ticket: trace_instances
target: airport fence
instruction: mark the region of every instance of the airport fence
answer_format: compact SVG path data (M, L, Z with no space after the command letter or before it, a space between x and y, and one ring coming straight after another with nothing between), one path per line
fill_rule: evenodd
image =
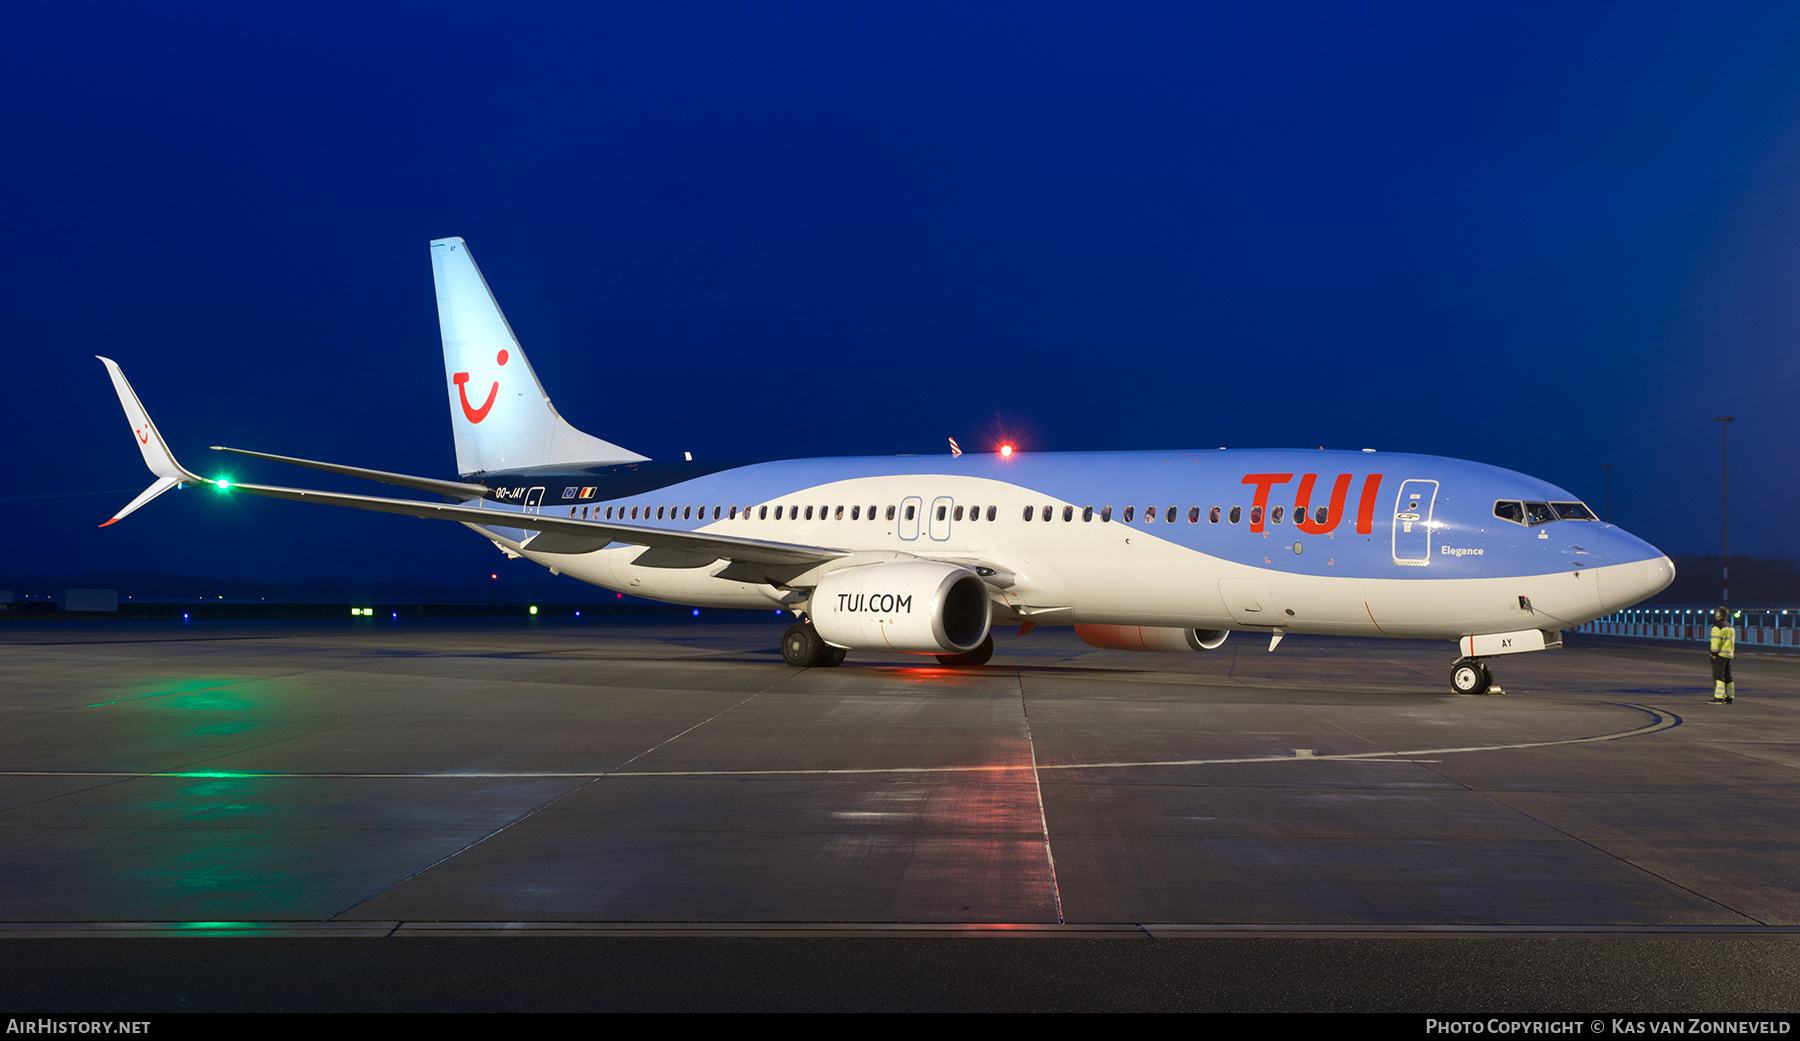
M1713 609L1709 607L1675 607L1671 608L1637 608L1621 611L1577 627L1575 631L1585 634L1709 644ZM1800 648L1800 608L1734 609L1732 623L1736 628L1737 646Z

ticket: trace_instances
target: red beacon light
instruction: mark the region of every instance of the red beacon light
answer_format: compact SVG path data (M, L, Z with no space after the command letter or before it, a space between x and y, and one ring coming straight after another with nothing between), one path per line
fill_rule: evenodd
M1002 444L999 450L999 454L1004 458L1010 458L1014 453L1014 447L1010 444Z

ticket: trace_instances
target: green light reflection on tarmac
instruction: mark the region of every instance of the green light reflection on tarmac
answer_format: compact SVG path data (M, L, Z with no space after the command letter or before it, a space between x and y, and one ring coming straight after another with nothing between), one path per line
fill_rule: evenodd
M124 695L112 700L93 703L82 707L104 707L148 699L180 695L197 694L221 689L244 681L244 678L215 678L198 678L182 681L175 681L178 685L172 688L142 693Z
M249 921L190 921L169 923L168 928L187 931L214 931L223 930L246 931L262 931L270 928L270 923Z

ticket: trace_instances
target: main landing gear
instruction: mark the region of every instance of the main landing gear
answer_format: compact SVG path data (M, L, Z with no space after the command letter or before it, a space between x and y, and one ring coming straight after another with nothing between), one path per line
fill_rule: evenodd
M1487 694L1492 684L1492 675L1485 663L1477 659L1463 658L1453 663L1451 673L1451 685L1454 692L1461 694Z
M810 623L800 622L789 627L784 634L781 645L783 658L786 664L796 668L819 667L834 667L841 664L846 654L845 649L833 647L823 641Z
M846 655L845 649L831 646L822 639L810 623L800 622L790 626L784 633L781 644L782 656L786 664L795 668L834 667L842 664ZM939 654L935 656L941 665L954 668L982 666L992 658L994 646L990 633L979 646L969 652L958 654Z

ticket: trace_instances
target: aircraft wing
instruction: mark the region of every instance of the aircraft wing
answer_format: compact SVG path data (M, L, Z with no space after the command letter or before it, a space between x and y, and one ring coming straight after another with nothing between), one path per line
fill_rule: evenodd
M210 480L197 475L178 463L118 366L111 359L102 358L146 463L157 479L148 489L101 526L116 522L165 491L182 484L212 485L224 491L460 522L488 528L520 529L540 532L530 543L548 552L587 552L613 542L645 546L650 552L668 551L669 561L659 566L698 566L716 559L776 567L791 572L851 555L845 550L771 542L728 535L683 531L459 505ZM467 494L479 487L282 457L266 457L448 494Z
M519 529L572 537L563 543L571 552L597 549L611 541L747 563L809 566L851 555L845 550L772 542L719 534L664 529L468 506L229 482L221 485L226 491L308 502L315 502L365 510L463 522L485 527Z
M482 484L418 477L344 465L221 446L211 446L214 450L287 463L369 480L432 492L459 498L481 498L491 489Z

